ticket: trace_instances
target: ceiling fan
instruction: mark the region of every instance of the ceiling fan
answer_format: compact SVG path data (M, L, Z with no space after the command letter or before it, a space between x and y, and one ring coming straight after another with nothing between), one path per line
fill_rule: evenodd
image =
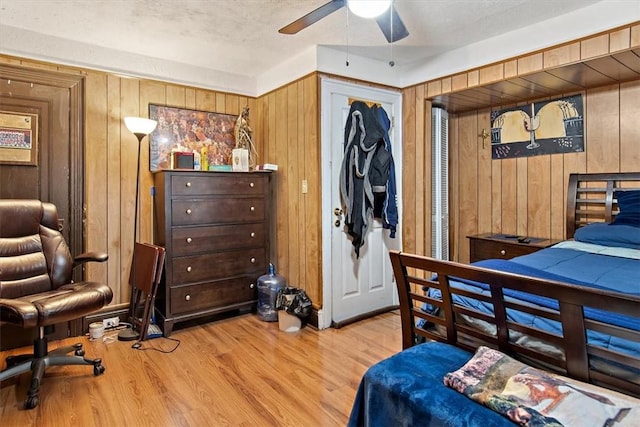
M347 6L349 0L332 0L300 18L280 29L279 32L285 34L295 34L343 7ZM389 43L395 42L407 37L409 33L397 12L392 3L387 11L376 17L376 21Z

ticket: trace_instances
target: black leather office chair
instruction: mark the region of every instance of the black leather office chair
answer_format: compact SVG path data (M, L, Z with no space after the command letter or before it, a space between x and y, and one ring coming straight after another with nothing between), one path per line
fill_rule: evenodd
M55 365L91 365L95 376L102 374L105 369L100 359L85 359L82 343L48 351L48 342L45 334L55 324L75 319L100 309L111 301L113 296L112 290L105 284L93 282L72 282L72 271L75 266L90 261L104 262L108 259L106 253L86 253L72 259L68 246L58 228L58 215L55 205L37 200L0 200L0 321L9 323L25 328L39 327L38 337L34 340L33 354L14 356L6 359L7 367L0 374L0 382L31 370L32 377L25 405L27 409L37 407L39 387L47 367Z

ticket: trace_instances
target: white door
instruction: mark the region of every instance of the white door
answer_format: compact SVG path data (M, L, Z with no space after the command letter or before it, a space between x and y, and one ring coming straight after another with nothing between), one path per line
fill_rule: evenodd
M401 248L400 235L400 223L394 239L390 238L389 231L383 228L380 220L374 219L366 236L365 243L360 249L360 255L357 259L351 240L344 226L344 216L339 213L341 206L339 178L344 151L344 129L350 107L350 99L366 100L378 103L384 108L392 122L390 134L394 159L396 165L397 193L401 194L401 169L400 130L396 127L400 116L401 97L399 93L340 82L322 80L322 106L323 186L326 190L323 196L323 261L324 293L322 327L327 327L336 322L342 322L396 305L397 296L388 251ZM399 210L401 205L398 199Z

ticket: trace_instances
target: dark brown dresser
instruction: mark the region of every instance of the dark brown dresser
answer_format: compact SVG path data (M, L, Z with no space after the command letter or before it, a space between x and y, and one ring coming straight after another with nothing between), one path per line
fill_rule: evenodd
M267 172L204 172L171 170L158 172L154 175L155 187L154 243L166 247L166 260L164 277L160 285L156 299L159 321L165 336L170 336L175 323L235 310L242 312L253 309L257 301L257 278L268 271L269 253L269 224L270 184L271 174Z

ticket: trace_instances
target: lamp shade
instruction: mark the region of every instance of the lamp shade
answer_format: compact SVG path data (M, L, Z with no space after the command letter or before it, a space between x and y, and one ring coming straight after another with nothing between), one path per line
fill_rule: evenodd
M381 15L388 10L391 4L391 0L348 0L347 2L349 10L356 15L365 18L373 18L377 17Z
M155 129L157 125L157 121L145 118L137 117L125 117L124 120L126 126L128 130L134 134L140 134L147 135L151 133Z

